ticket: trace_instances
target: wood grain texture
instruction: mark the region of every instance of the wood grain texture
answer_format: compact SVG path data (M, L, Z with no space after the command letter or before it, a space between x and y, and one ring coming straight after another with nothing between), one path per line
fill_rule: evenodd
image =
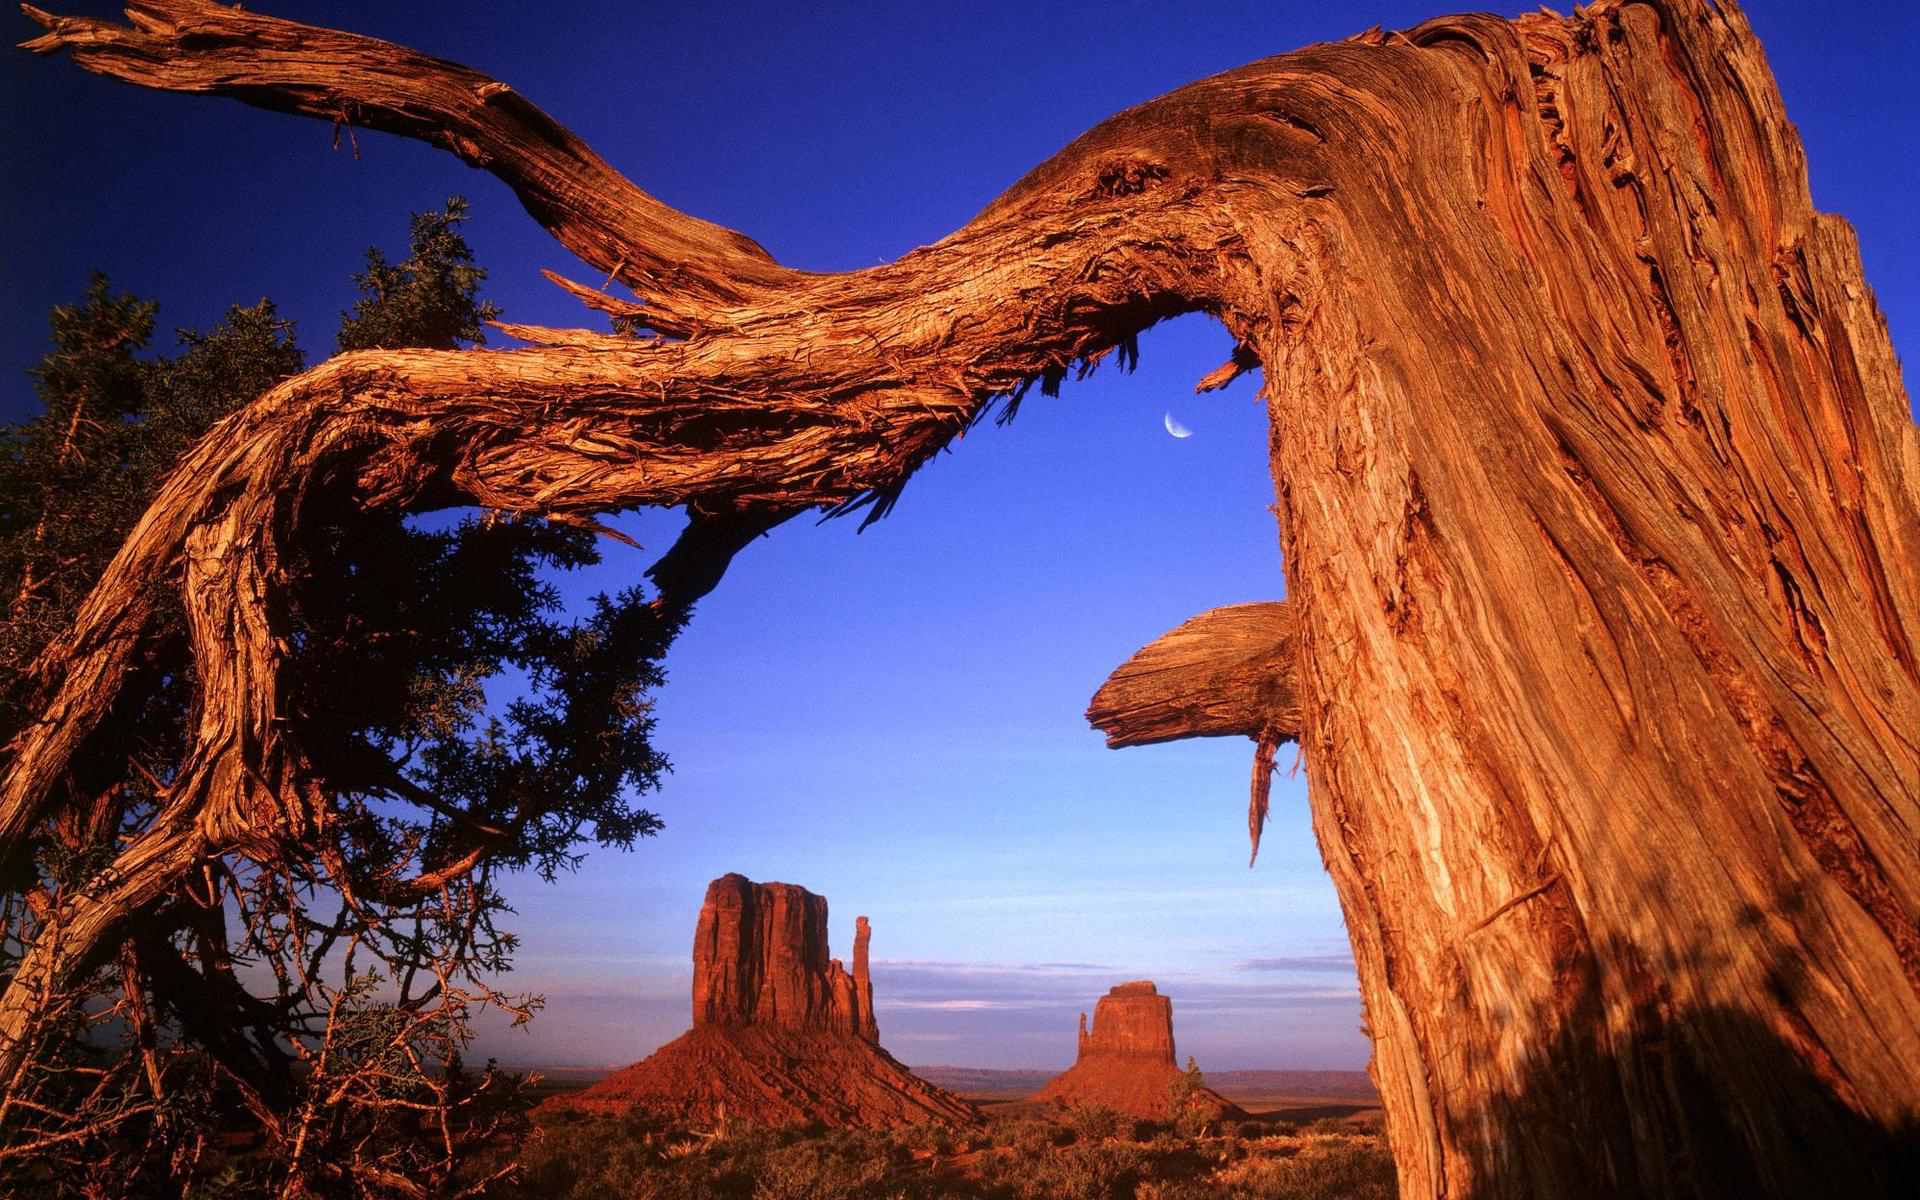
M1298 719L1274 717L1304 748L1316 831L1353 939L1381 1089L1405 1198L1901 1194L1920 1150L1920 453L1890 343L1845 222L1813 210L1800 149L1752 31L1734 3L1603 0L1571 16L1457 17L1265 60L1190 86L1104 122L1032 172L963 229L896 262L842 275L788 273L727 233L667 209L585 158L520 145L540 124L517 105L476 107L477 76L434 59L192 0L135 4L132 28L53 17L33 47L145 85L217 92L325 118L342 104L417 137L494 137L489 155L561 241L640 287L642 304L576 292L665 341L514 327L529 350L344 355L284 384L216 429L180 466L45 666L45 718L14 746L0 795L0 837L16 839L58 805L59 782L113 703L162 584L187 594L202 688L196 744L170 795L204 854L303 838L325 811L307 792L296 715L283 712L274 601L310 495L345 487L365 506L408 510L463 502L581 522L622 506L690 504L709 517L677 569L707 588L746 536L806 507L890 504L914 468L1002 399L1110 354L1125 359L1139 329L1181 311L1211 312L1264 369ZM182 853L179 819L135 837L120 883L76 900L67 928L106 931ZM33 951L0 1001L0 1068L40 989L89 950ZM357 57L393 64L403 96L373 89Z
M1224 606L1195 617L1146 646L1114 672L1095 694L1086 715L1089 723L1106 734L1109 748L1121 748L1198 736L1247 736L1256 742L1250 783L1249 812L1250 866L1256 861L1269 807L1275 748L1283 741L1299 737L1300 712L1293 686L1293 619L1284 602Z
M1150 643L1117 669L1094 695L1086 714L1090 724L1105 733L1109 748L1121 748L1199 736L1244 736L1257 739L1272 729L1291 739L1298 734L1298 708L1291 684L1293 620L1284 602L1229 605L1203 613Z

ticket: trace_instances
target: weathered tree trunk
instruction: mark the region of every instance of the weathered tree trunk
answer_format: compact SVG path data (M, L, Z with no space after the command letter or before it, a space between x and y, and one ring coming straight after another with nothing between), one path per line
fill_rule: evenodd
M1857 1195L1912 1186L1920 1096L1920 757L1913 637L1920 608L1915 439L1895 364L1844 223L1812 212L1798 148L1745 22L1698 6L1620 5L1575 22L1458 20L1411 31L1393 73L1407 104L1332 102L1296 111L1330 144L1393 149L1326 159L1339 216L1274 235L1312 252L1286 279L1282 325L1255 341L1266 368L1294 635L1289 650L1317 833L1352 932L1404 1195Z
M1222 731L1302 741L1318 835L1353 938L1404 1197L1894 1195L1920 1153L1920 444L1847 226L1812 211L1799 149L1751 31L1730 2L1603 0L1573 17L1456 18L1265 61L1192 86L1106 122L1040 167L955 236L889 265L836 277L786 272L744 239L666 210L501 85L398 48L187 0L135 4L136 29L54 17L37 43L107 75L435 138L508 180L563 244L642 291L645 307L580 292L673 343L516 328L542 348L509 353L351 354L291 381L218 429L176 474L48 666L48 718L18 743L0 797L0 836L30 829L107 707L145 626L143 588L186 571L203 680L198 742L172 799L195 812L201 853L298 837L316 821L294 730L279 718L273 598L307 487L353 486L370 506L473 502L579 521L620 505L690 503L713 515L673 567L709 587L743 534L802 507L893 496L912 469L999 396L1120 347L1152 320L1196 308L1218 315L1265 370L1289 597L1270 690L1246 679L1244 645L1217 672L1232 697L1136 740ZM108 880L69 923L108 936L140 887ZM22 973L0 1000L0 1069L44 984Z

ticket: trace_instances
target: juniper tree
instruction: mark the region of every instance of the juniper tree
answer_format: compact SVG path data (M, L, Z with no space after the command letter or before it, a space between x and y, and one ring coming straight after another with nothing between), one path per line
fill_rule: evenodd
M599 599L577 620L562 615L552 575L597 560L593 530L515 516L472 512L421 524L323 492L310 498L316 537L304 544L283 613L292 671L285 703L312 748L317 830L303 843L263 838L200 864L186 884L116 932L41 1009L30 1071L5 1098L0 1164L19 1188L175 1191L235 1163L204 1156L237 1136L249 1139L244 1181L291 1194L374 1189L457 1192L464 1153L512 1113L510 1081L459 1065L473 1018L489 1006L523 1019L533 1002L498 992L489 979L508 964L513 938L498 926L500 872L527 868L550 875L576 861L583 841L627 845L659 824L632 799L655 785L666 763L651 749L648 692L676 618L655 611L637 590ZM214 330L182 333L174 355L145 359L156 305L113 292L97 275L83 303L53 312L54 348L35 375L42 411L9 430L0 466L0 582L13 600L0 631L7 738L19 735L42 685L34 670L183 453L220 420L305 366L289 326L268 302L233 308ZM190 645L191 604L160 598L121 705L93 741L88 770L74 774L63 812L8 848L6 970L55 925L66 897L103 877L120 837L161 813L175 787L200 678ZM459 231L464 205L415 215L409 254L397 263L372 249L338 333L342 347L455 349L476 344L497 310L478 295L483 276Z

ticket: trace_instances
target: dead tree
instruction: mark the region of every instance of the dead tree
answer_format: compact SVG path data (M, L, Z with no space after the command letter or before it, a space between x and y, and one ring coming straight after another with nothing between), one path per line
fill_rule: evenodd
M783 269L750 240L662 206L504 84L403 48L190 0L142 0L127 26L30 12L48 31L29 45L110 77L423 137L502 177L563 246L635 289L641 304L574 287L634 336L513 327L533 348L501 353L349 353L285 384L221 426L182 463L46 666L45 719L14 746L0 797L0 835L16 839L58 805L59 783L109 709L162 581L186 597L201 687L196 741L161 814L23 962L0 1002L0 1038L19 1035L39 993L85 963L117 925L212 851L269 854L317 822L297 728L282 721L275 600L310 497L345 487L365 505L414 509L462 503L580 522L620 506L690 504L701 516L662 572L686 596L711 585L743 538L798 509L889 504L916 466L996 401L1113 352L1154 320L1198 309L1221 319L1242 347L1217 379L1262 364L1289 598L1261 687L1246 664L1173 654L1234 693L1219 705L1149 696L1150 731L1112 724L1116 742L1233 731L1304 747L1316 832L1347 914L1404 1196L1869 1195L1899 1187L1920 1113L1920 444L1849 227L1812 209L1800 147L1754 36L1732 0L1602 0L1572 16L1456 17L1269 59L1190 86L1106 121L1037 168L959 232L888 265L832 276Z

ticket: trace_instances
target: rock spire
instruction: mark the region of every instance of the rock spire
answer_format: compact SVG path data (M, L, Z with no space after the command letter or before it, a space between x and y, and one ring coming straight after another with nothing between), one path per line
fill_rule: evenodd
M730 873L710 883L697 923L693 947L692 1030L644 1059L581 1091L548 1101L550 1107L619 1112L636 1106L694 1120L742 1119L765 1125L814 1120L837 1126L881 1127L925 1122L970 1123L979 1118L970 1104L916 1077L879 1046L869 967L870 922L857 918L851 972L829 954L826 898L789 883L757 883Z
M1183 1077L1175 1056L1171 1001L1150 980L1117 984L1096 1003L1091 1030L1085 1012L1081 1013L1075 1066L1048 1082L1035 1097L1068 1107L1099 1106L1149 1120L1169 1120L1174 1086ZM1239 1109L1209 1089L1202 1089L1192 1100L1214 1116L1244 1115Z

